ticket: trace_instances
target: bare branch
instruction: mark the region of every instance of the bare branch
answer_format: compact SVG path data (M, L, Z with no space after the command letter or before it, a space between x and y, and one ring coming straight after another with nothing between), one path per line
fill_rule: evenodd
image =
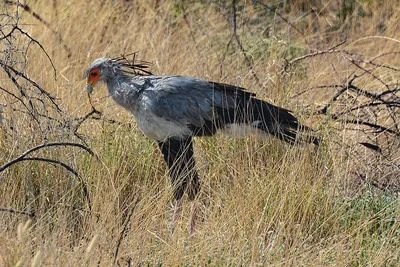
M75 175L78 179L82 186L83 191L84 195L87 200L88 204L88 207L90 211L92 210L91 199L90 201L89 192L87 186L83 179L78 173L78 172L68 165L58 160L48 159L49 158L36 157L33 157L29 158L23 158L18 161L18 162L25 161L41 161L54 164L59 165L63 167L70 172Z
M317 110L317 114L326 114L328 109L332 104L335 101L346 91L347 91L349 87L352 83L357 77L355 74L354 77L349 80L348 84L344 86L339 90L338 90L329 102L323 108L318 111Z
M243 46L239 37L237 33L237 26L236 7L236 0L232 0L232 4L233 30L233 36L234 36L239 47L245 59L247 66L249 70L252 74L258 84L260 84L260 81L253 69L253 65L250 59L247 55L247 53Z
M345 58L350 62L360 69L372 76L372 77L380 82L388 89L389 89L389 86L381 79L377 76L372 73L371 71L366 69L358 64L356 60L345 55L344 54L344 58ZM359 62L364 62L362 61L361 61Z
M23 153L18 157L6 163L0 167L0 172L17 163L23 161L41 161L50 163L62 166L77 177L79 181L82 185L84 194L88 202L89 210L91 210L91 203L87 186L80 175L73 168L66 164L58 160L48 159L49 158L35 157L27 158L26 156L33 152L45 147L62 146L72 146L81 148L88 152L89 154L94 155L94 153L87 147L81 144L64 142L59 142L55 143L50 143L42 144L30 149Z
M356 86L351 83L349 83L348 86L348 88L364 96L377 100L382 100L381 96L378 94L364 90Z
M400 132L392 130L384 126L366 121L357 118L353 119L342 119L337 115L333 114L332 117L333 119L338 120L339 120L344 123L347 123L359 125L363 125L368 126L372 128L377 129L376 133L387 132L392 134L398 137L399 135L400 137Z
M35 212L22 211L11 208L1 208L0 206L0 211L4 212L8 212L17 214L21 214L26 215L30 217L35 217Z
M123 239L127 233L128 229L129 229L128 226L130 222L132 216L137 205L140 200L140 198L138 197L132 207L128 216L126 220L123 228L119 236L114 256L114 266L116 263L120 247Z
M91 150L87 147L81 144L76 143L62 142L56 142L54 143L47 143L39 145L30 149L26 151L16 158L15 158L0 166L0 172L4 171L5 169L18 162L25 159L26 156L33 152L45 147L62 146L72 146L81 148L88 152L89 154L93 156L94 154L92 150Z
M42 51L43 51L50 62L52 67L54 71L54 77L56 80L56 69L52 60L49 55L45 49L39 42L26 32L19 27L18 25L14 25L14 26L10 32L6 35L4 35L1 39L0 37L0 41L7 38L10 38L14 32L15 31L17 30L18 31L23 35L24 35L32 42L38 45Z
M346 40L344 40L330 48L326 50L319 51L311 53L298 57L294 59L289 62L288 63L289 66L292 65L298 61L317 56L325 54L340 53L344 51L342 50L340 50L334 49L346 42Z
M221 59L220 60L220 78L222 78L223 70L223 64L225 60L227 54L230 47L231 46L234 35L235 34L232 34L226 46L226 48L223 54Z
M53 29L52 30L51 24L42 18L38 13L34 12L30 6L26 3L22 3L18 1L6 0L4 0L5 4L19 6L17 7L22 7L24 10L30 14L35 18L42 23L54 33L58 38L60 42L66 51L67 52L67 56L69 59L72 55L71 49L70 49L64 41L62 35Z
M12 71L14 74L23 78L36 88L50 100L53 104L59 113L61 110L58 105L55 101L56 99L49 93L45 90L39 85L34 81L32 80L23 73L15 69L4 62L5 61L0 60L0 66L2 66L4 70L8 71Z
M264 7L273 12L277 15L286 23L292 28L297 31L297 32L301 34L301 35L307 44L307 40L303 33L290 22L285 18L278 12L274 9L265 4L262 3L257 1L256 3L259 4Z

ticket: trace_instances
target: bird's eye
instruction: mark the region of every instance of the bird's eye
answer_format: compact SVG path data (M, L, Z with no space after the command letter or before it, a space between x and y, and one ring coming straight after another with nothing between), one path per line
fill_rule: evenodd
M91 72L90 75L94 77L97 76L98 73L96 72Z

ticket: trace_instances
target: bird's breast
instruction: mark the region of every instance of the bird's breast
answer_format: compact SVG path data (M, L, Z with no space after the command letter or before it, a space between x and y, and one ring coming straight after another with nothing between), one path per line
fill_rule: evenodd
M173 137L181 139L185 139L187 136L191 135L191 130L185 125L178 122L171 121L148 112L139 111L136 115L136 120L138 125L145 135L155 140L160 141Z

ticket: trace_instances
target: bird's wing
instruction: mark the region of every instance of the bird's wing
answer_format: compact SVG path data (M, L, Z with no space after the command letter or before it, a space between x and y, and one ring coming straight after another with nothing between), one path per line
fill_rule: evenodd
M200 184L199 179L197 172L195 168L195 160L193 154L193 149L192 138L189 136L187 139L183 140L171 138L165 140L158 143L168 167L174 191L174 196L176 200L179 200L183 195L186 189L188 192L189 199L194 199L200 188Z
M151 90L146 90L149 95L150 100L147 107L152 113L167 120L177 122L199 130L203 131L202 135L212 135L216 130L228 123L230 118L229 113L238 109L238 103L244 103L255 95L246 91L242 88L226 84L211 82L202 79L180 76L167 76L169 77L158 78Z
M249 92L242 88L226 84L211 82L202 79L180 76L166 76L164 77L157 77L151 84L153 85L146 90L147 98L146 107L152 114L165 120L184 127L188 127L194 135L213 135L217 129L225 128L226 125L235 124L245 128L246 124L270 134L290 143L301 142L312 142L316 144L320 141L313 136L304 138L298 135L299 131L306 132L311 132L309 128L301 124L293 114L289 110L274 105L265 101L255 98L255 94Z

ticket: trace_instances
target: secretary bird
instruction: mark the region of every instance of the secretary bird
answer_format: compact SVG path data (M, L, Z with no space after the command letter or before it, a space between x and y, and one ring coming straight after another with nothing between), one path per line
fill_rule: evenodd
M299 123L296 117L292 115L290 111L256 98L254 94L240 87L191 77L175 75L155 76L149 71L150 63L143 61L127 60L124 56L115 58L100 58L93 61L86 73L88 94L91 94L96 83L101 81L106 83L109 93L116 102L134 115L138 125L145 135L157 141L160 149L168 166L174 192L175 203L173 223L181 213L182 197L186 191L190 200L194 200L200 189L199 177L196 170L192 140L193 136L213 136L219 129L228 134L241 135L247 132L255 131L259 134L273 136L290 143L313 143L318 145L319 139L310 134L311 129ZM196 210L194 206L188 232L193 233Z

